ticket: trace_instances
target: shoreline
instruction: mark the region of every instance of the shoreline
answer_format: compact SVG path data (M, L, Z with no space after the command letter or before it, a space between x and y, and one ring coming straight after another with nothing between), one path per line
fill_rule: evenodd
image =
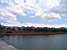
M0 50L19 50L17 49L12 45L9 45L5 42L2 40L0 40Z
M4 35L9 36L12 35L52 35L63 34L67 34L67 32L23 32L19 33L4 33L0 35Z

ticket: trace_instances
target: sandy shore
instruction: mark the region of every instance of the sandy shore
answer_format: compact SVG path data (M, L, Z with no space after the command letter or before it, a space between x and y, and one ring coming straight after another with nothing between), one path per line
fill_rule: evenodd
M1 40L0 41L0 50L19 50L17 49L11 45L9 45L5 42Z

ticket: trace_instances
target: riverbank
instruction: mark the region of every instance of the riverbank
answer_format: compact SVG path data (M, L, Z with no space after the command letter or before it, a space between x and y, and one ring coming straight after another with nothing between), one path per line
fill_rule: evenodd
M13 35L51 35L62 34L67 34L67 32L25 32L21 33L5 33L2 35L8 35L6 36Z
M0 41L0 50L19 50L14 47L15 46L9 45L5 42L1 40Z

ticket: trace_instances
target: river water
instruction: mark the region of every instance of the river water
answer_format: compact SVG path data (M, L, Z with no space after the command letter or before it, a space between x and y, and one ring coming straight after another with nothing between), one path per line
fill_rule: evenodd
M56 35L42 36L5 36L0 38L2 40L8 43L9 44L10 44L16 47L17 49L22 50L67 50L67 34L62 34L64 35Z

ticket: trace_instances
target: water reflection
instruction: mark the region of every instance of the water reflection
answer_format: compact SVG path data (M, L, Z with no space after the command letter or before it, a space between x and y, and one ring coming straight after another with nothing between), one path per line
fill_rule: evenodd
M9 44L11 44L17 48L21 50L67 50L67 46L66 48L67 44L66 45L67 40L67 35L52 35L48 36L5 36L2 38L1 39L5 41Z

